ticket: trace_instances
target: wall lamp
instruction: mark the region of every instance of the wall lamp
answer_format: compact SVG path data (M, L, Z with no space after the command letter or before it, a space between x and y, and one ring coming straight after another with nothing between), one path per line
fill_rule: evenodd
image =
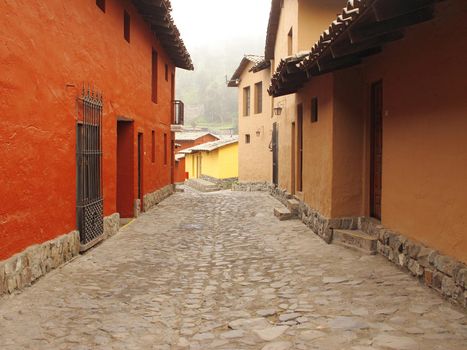
M279 116L281 115L284 105L284 101L280 101L276 106L276 107L273 108L273 111L274 115Z

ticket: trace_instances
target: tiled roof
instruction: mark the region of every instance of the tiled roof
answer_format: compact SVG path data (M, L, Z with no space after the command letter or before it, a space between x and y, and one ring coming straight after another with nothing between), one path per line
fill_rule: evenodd
M403 38L403 28L432 19L434 15L433 5L441 0L349 0L342 12L321 35L319 40L312 46L311 50L297 59L291 58L281 61L271 80L271 84L268 92L275 97L296 92L304 83L312 77L359 64L363 58L380 52L385 43Z
M216 138L219 139L219 137L209 132L201 131L196 131L192 132L176 132L175 135L175 140L178 141L194 141L202 137L207 135L211 135Z
M180 151L179 154L187 154L194 153L202 151L206 151L210 152L228 145L233 144L238 142L238 136L232 136L232 137L216 141L206 143L199 145Z
M257 72L267 68L270 66L270 61L264 59L264 56L252 55L245 55L242 59L238 67L228 83L228 87L237 87L239 84L241 75L250 62L254 64L250 71Z
M171 15L172 8L169 0L131 0L134 4L146 22L150 24L152 30L157 36L162 45L169 56L174 63L176 67L189 70L193 70L194 69L190 55L187 50L184 43Z

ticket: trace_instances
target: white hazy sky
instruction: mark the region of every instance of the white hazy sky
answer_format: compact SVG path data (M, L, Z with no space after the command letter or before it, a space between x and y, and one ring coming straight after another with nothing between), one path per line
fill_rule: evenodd
M192 49L201 46L211 45L216 45L220 43L227 43L232 40L248 37L252 35L265 37L270 8L271 4L271 0L171 0L173 10L172 13L176 24L188 49Z

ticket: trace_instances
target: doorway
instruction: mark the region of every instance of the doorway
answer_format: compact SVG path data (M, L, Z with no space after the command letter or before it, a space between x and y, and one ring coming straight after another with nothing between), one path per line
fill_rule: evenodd
M141 208L143 208L143 162L144 156L143 133L138 133L138 153L137 170L138 192L138 198L140 201Z
M277 122L273 123L272 137L271 146L272 150L273 176L273 184L278 185L278 180L279 160L278 156L279 148L278 150L279 135L278 131Z
M383 111L383 84L381 80L372 84L371 89L371 96L370 100L371 104L370 108L371 128L371 141L370 149L371 153L370 166L370 215L375 218L381 220L382 185L382 163L383 141L383 121L382 117Z
M292 142L291 145L291 193L294 195L296 191L296 126L295 122L292 122L291 129Z
M134 196L134 175L133 171L134 167L133 162L134 156L134 137L133 130L134 123L130 120L118 120L117 123L117 210L120 214L121 218L130 218L134 216L133 206Z
M299 104L297 107L297 149L296 147L297 153L297 191L302 193L303 189L303 104Z

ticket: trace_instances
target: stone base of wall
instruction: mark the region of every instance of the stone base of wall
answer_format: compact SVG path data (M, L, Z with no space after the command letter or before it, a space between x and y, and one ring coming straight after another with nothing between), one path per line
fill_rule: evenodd
M8 259L0 262L0 295L7 293L11 293L30 285L39 278L54 269L62 265L79 254L80 246L79 231L74 231L70 233L44 243L32 246Z
M238 178L233 178L219 179L206 175L201 175L200 178L202 179L216 184L220 190L222 190L231 189L233 184L238 181Z
M247 192L269 192L271 187L270 183L266 182L234 182L232 186L232 191Z
M165 199L173 194L175 190L174 185L170 184L154 192L145 195L143 199L144 207L144 211L146 211L150 209Z
M378 238L377 251L401 269L409 273L422 283L438 292L444 297L455 303L467 308L467 265L448 256L442 255L435 250L413 241L394 231L386 228L377 220L365 217L329 218L322 215L316 210L299 200L299 218L314 232L328 243L332 242L333 229L358 229L371 236ZM294 198L291 194L274 186L270 186L270 194L285 205L288 199Z
M119 213L115 213L111 215L104 218L104 234L105 238L108 238L114 235L119 231L120 227L120 215Z
M296 198L291 193L274 186L270 186L270 194L282 203L287 206L287 200L294 198L299 201L298 216L309 228L324 240L328 244L332 242L332 229L359 229L360 218L354 217L335 218L331 219L324 216L316 210L310 207L302 201Z

